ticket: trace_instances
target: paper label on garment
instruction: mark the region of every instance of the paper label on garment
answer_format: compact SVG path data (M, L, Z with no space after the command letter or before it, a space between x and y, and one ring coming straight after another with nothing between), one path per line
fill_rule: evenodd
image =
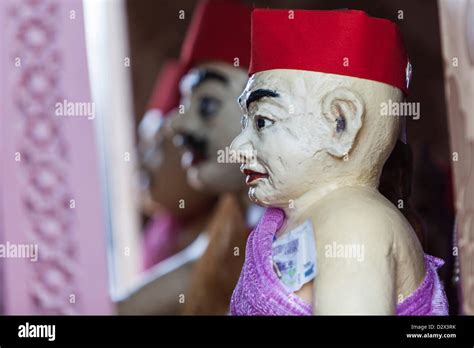
M273 241L272 249L273 263L276 273L284 285L292 292L299 290L304 284L315 278L317 274L316 253L316 248L312 224L309 219L302 224Z

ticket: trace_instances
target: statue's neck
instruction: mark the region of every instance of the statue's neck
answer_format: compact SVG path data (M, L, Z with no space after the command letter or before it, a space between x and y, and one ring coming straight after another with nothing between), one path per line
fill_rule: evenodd
M377 184L373 183L353 181L341 181L327 184L312 188L297 198L289 202L288 206L280 207L285 211L286 219L286 225L291 226L295 226L301 223L308 218L307 213L320 210L318 208L330 194L342 188L350 186L351 187L359 187L362 189L371 189L369 190L377 189Z

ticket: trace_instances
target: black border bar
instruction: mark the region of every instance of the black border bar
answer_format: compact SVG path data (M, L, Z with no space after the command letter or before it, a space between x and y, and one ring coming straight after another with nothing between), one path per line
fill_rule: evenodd
M355 344L382 343L400 344L433 345L441 344L474 346L474 316L446 317L402 317L360 316L266 317L198 316L0 316L0 347L5 348L13 345L30 346L48 346L70 344L127 344L134 346L145 344L174 344L178 343L203 344L247 343L266 344L277 343L293 345L298 343ZM46 338L19 337L19 327L26 324L33 325L55 325L55 341L50 341ZM419 337L407 337L415 334Z

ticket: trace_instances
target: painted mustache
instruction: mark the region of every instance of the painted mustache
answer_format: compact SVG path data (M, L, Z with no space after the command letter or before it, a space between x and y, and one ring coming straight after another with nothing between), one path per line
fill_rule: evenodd
M192 157L190 164L192 166L197 164L202 161L206 160L208 158L207 153L208 143L207 139L202 138L190 133L182 133L179 135L181 142L180 140L180 145L184 147L188 150Z

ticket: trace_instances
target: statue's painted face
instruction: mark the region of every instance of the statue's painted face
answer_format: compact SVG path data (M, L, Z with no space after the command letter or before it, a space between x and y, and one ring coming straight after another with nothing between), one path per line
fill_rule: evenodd
M385 160L392 149L397 137L399 120L393 117L381 117L380 105L388 100L402 100L403 94L399 89L383 83L350 77L316 72L285 69L276 69L257 73L251 77L239 101L244 114L241 134L232 142L232 150L238 151L243 162L240 170L247 176L246 181L250 187L249 195L252 200L262 205L287 207L297 200L306 202L302 197L306 192L321 193L337 186L350 184L378 184L379 174ZM253 153L252 159L247 155Z
M140 157L140 164L141 186L143 196L151 198L156 203L165 208L177 217L185 217L193 216L206 209L212 204L214 197L195 190L188 184L186 172L181 165L181 159L182 151L173 144L169 123L177 115L177 110L172 111L170 115L163 116L158 110L150 110L145 115L139 126L138 139L138 150ZM156 207L149 207L150 202L145 199L143 208L146 213L153 214ZM186 209L181 209L183 199Z
M236 101L244 88L247 77L245 70L223 63L204 63L189 72L183 79L181 85L182 100L185 110L184 114L177 117L172 123L172 129L177 135L177 141L184 146L185 150L182 160L183 166L187 169L188 179L191 185L196 188L208 192L217 192L236 191L242 189L243 185L236 161L229 156L225 156L226 149L239 131L240 127L241 112Z
M246 182L249 187L249 196L251 200L262 205L271 206L287 206L304 192L317 180L324 180L325 176L324 158L327 154L323 150L327 141L328 134L331 130L321 116L318 103L308 99L308 82L303 79L295 72L274 70L255 74L249 81L245 90L239 99L244 115L242 119L242 130L232 143L232 149L239 152L244 162L241 166L241 170L246 176ZM253 152L255 161L246 155Z

